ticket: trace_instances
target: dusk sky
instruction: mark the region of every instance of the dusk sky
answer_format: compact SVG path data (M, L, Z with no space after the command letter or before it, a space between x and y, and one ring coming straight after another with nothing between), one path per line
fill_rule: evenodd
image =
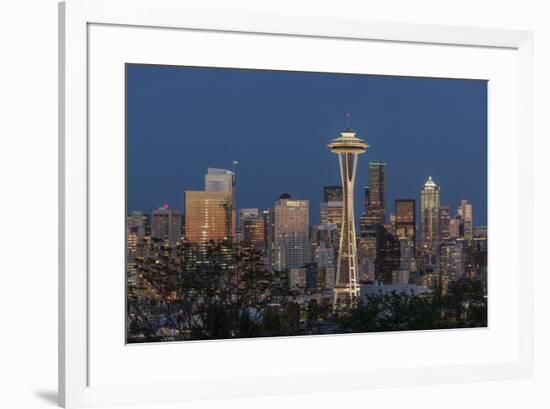
M479 80L459 80L339 74L143 65L127 65L127 189L128 211L139 210L146 213L166 203L183 211L184 190L204 190L204 175L209 167L231 169L233 160L237 160L237 208L269 208L284 191L296 198L310 200L310 221L317 224L324 185L341 184L337 157L325 146L346 127L346 113L351 113L351 128L371 146L359 158L355 190L356 216L363 212L364 186L368 185L368 161L386 162L388 215L393 212L394 200L400 198L414 198L419 209L420 189L430 175L441 188L441 205L451 205L451 215L455 214L460 199L466 199L473 204L473 225L487 225L487 82Z

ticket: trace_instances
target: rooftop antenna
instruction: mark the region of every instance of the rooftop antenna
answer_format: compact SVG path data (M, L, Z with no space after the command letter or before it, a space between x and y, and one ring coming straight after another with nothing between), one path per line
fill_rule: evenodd
M350 128L351 120L351 113L347 112L349 113L346 113L346 129L348 130L352 129Z

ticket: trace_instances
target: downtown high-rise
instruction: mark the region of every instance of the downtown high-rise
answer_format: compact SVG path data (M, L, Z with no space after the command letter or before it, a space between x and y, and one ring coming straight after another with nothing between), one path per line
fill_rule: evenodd
M366 200L366 210L365 214L366 220L366 224L386 224L386 214L387 210L386 199L386 164L379 162L369 162L369 178L370 184L368 187L368 191L365 192Z
M225 192L229 193L230 197L229 209L231 221L230 232L229 236L233 238L235 233L236 217L235 206L236 208L236 179L235 172L226 169L214 168L209 167L205 176L205 191L212 192Z
M395 233L398 239L406 239L410 241L414 244L416 241L416 204L414 199L395 199Z
M206 244L212 241L218 241L229 240L232 236L233 227L232 208L232 197L230 192L218 191L185 191L185 224L186 240L192 243L199 244Z
M309 260L310 256L309 233L309 200L294 200L290 195L285 193L281 195L272 208L270 213L270 241L270 261L274 270L281 271L303 267Z
M242 241L251 245L258 250L265 251L265 224L263 215L259 208L246 208L239 210L239 229L241 233L241 241Z
M181 220L181 215L179 210L171 208L167 205L163 206L153 210L151 216L151 234L153 238L165 240L171 245L175 245L181 238L182 232Z
M467 200L461 200L458 209L458 214L461 219L461 232L463 237L468 240L473 238L473 215L472 204L469 204Z
M421 190L420 217L421 229L421 249L424 253L428 253L432 255L436 255L440 241L440 188L430 176L423 186Z

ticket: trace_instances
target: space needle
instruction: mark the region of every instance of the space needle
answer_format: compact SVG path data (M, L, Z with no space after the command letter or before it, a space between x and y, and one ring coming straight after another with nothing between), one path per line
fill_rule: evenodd
M347 128L341 132L340 136L332 140L327 146L332 152L338 155L343 192L342 224L340 234L335 284L333 292L333 308L335 309L340 306L352 306L356 304L359 294L357 263L357 251L355 227L354 200L354 186L358 155L365 152L368 146L363 140L357 137L355 132L350 127L350 114L347 114Z

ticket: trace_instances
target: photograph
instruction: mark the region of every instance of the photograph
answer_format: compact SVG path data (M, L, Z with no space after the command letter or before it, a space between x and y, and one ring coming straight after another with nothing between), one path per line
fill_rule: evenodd
M487 80L396 76L353 73L288 71L245 68L184 66L125 63L126 205L125 223L126 285L126 344L138 343L347 334L488 327L488 147Z

